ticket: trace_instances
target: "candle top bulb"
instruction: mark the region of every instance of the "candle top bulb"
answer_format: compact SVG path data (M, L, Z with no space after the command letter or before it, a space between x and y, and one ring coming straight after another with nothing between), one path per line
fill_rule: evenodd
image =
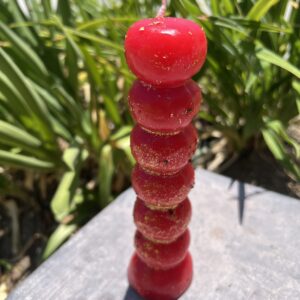
M127 62L130 69L139 79L147 84L154 85L158 87L174 87L182 85L188 79L198 72L205 61L207 49L207 42L205 34L201 27L193 21L180 18L160 17L145 19L138 21L131 26L128 31L125 40L125 53Z

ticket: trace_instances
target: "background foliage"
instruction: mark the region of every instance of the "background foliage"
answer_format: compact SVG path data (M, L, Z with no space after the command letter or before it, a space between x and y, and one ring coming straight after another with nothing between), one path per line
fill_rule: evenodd
M126 95L134 78L127 68L124 57L123 40L129 25L140 18L155 16L161 1L147 0L107 1L101 2L94 0L67 0L55 2L48 0L30 0L26 1L2 0L0 4L0 163L3 167L0 177L0 192L4 195L30 201L34 198L43 198L53 212L57 225L46 246L43 257L47 257L79 226L107 204L129 184L130 171L134 161L130 153L129 134L133 124L126 105ZM225 166L244 152L258 150L266 145L290 175L296 179L300 178L298 161L300 154L300 145L288 135L286 128L292 122L297 122L300 110L300 16L299 1L275 0L244 1L222 0L201 1L191 0L170 0L167 14L193 19L204 27L209 41L209 50L206 65L194 78L202 85L205 104L197 119L197 125L201 133L212 139L218 134L224 149L213 154L207 153L205 145L201 142L195 160L195 164L202 162L213 170L213 165Z

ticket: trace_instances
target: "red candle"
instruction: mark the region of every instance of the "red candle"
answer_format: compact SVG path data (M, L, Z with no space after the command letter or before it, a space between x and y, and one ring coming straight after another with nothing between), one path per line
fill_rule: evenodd
M166 209L173 208L180 204L187 196L194 184L194 170L192 165L193 164L189 163L177 173L173 175L159 176L148 173L145 171L137 164L134 169L132 173L132 185L138 197L145 202L146 205L151 208L157 208Z
M183 260L186 255L187 250L190 243L190 234L188 229L174 241L170 243L159 243L152 241L148 239L141 233L137 230L135 237L135 246L137 254L142 261L146 264L152 268L157 269L169 269L176 266Z
M187 163L196 149L197 141L197 132L193 125L191 124L177 134L173 135L158 135L150 133L144 130L138 125L132 130L131 137L131 147L132 153L136 160L142 168L149 172L160 175L174 174L180 171Z
M134 119L136 120L141 127L150 132L161 134L174 134L179 132L185 128L191 122L193 118L198 112L200 108L201 98L201 92L199 86L192 80L188 80L181 86L173 88L161 88L145 86L143 83L137 80L133 85L130 91L128 99L129 101L129 106Z
M201 102L201 90L191 78L202 66L206 57L207 45L205 34L197 24L189 20L178 18L164 18L165 0L162 7L156 18L141 20L135 23L129 28L125 40L125 52L128 65L131 70L138 78L132 87L128 97L130 110L133 118L137 123L131 134L131 148L137 164L132 173L132 185L138 196L134 209L134 220L137 227L135 238L135 245L136 251L131 260L128 271L129 284L145 299L152 300L176 300L190 285L192 278L192 260L188 250L190 235L187 227L191 217L191 205L187 196L194 183L194 171L189 161L196 148L197 140L197 132L191 123L192 119L198 112Z

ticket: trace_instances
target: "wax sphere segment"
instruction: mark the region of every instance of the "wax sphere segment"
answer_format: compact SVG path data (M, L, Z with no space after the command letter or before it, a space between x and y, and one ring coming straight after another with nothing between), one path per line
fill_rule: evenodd
M174 88L160 88L145 86L142 82L137 80L133 85L129 93L128 100L131 113L136 122L141 126L149 131L167 134L180 131L189 124L200 109L201 97L201 91L197 84L192 80L186 81L182 86Z
M190 124L178 134L169 136L165 135L161 136L152 134L144 130L138 125L132 130L131 137L131 151L136 160L141 166L143 168L158 174L171 174L177 172L186 165L188 161L192 156L196 148L198 139L196 130L193 125Z
M156 242L169 243L177 239L186 229L190 221L191 217L191 210L192 212L190 201L187 199L185 200L175 208L164 211L157 210L153 210L147 207L143 202L143 201L137 198L134 208L134 220L135 224L138 229L146 238Z
M194 170L192 164L188 163L186 166L177 173L173 175L165 176L159 176L148 173L141 168L138 164L134 167L131 178L132 180L132 185L138 197L143 200L148 207L159 208L172 208L176 206L184 200L187 196L194 184Z
M141 80L152 85L173 87L182 85L188 79L198 72L205 60L207 49L207 42L204 32L199 25L192 21L180 18L153 18L138 21L131 26L128 31L125 40L125 53L128 65L134 74Z
M157 269L168 269L173 267L179 263L184 259L190 243L190 234L188 228L184 233L173 242L168 244L155 243L147 239L138 231L136 232L135 237L135 245L136 251L138 255L149 267Z
M188 252L183 261L173 268L166 270L158 270L148 267L135 253L131 260L128 271L128 277L130 285L146 300L177 300L189 286L192 280L193 273L192 268L192 260L191 256Z

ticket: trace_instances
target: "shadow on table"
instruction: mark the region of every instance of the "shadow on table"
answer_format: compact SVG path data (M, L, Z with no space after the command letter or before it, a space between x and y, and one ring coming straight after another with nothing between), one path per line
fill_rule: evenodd
M128 287L125 296L124 294L124 298L121 300L144 300L130 287Z
M245 183L243 182L237 181L237 191L238 209L238 217L240 225L243 225L243 221L245 209L245 200L249 198L258 194L264 193L266 191L255 191L254 193L248 194L246 192L245 187ZM228 189L232 189L231 188L236 181L237 180L231 179Z

